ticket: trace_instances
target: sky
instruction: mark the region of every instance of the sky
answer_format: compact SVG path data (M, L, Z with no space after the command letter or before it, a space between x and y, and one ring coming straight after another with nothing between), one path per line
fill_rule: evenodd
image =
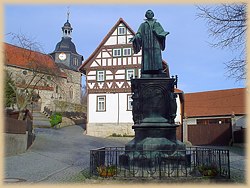
M37 5L17 5L19 4L11 5L5 4L4 9L4 26L5 42L13 44L11 37L6 33L21 33L41 44L43 48L43 52L47 54L53 52L57 43L61 40L62 34L61 28L67 20L67 12L70 11L69 21L73 27L72 40L76 46L77 52L83 56L85 61L91 55L114 25L122 17L136 33L139 26L144 20L145 12L149 9L153 10L156 19L169 34L166 41L166 49L162 52L164 60L168 63L170 70L170 75L178 75L178 88L187 93L236 88L245 87L245 81L237 82L233 78L228 78L226 74L225 64L235 56L232 50L213 48L208 44L214 40L208 37L207 27L204 20L196 18L198 11L194 4L180 4L176 5L160 4L137 5L127 4L110 5L94 4L79 4L69 5L65 4ZM85 84L85 77L82 82Z

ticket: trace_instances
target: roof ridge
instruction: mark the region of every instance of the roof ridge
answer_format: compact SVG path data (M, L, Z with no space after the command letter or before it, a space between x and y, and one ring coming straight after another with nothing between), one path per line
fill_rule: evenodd
M246 87L243 87L239 88L235 88L223 89L215 90L201 91L195 92L185 93L188 94L192 94L201 93L214 92L224 91L233 90L237 90L246 89Z
M3 42L3 43L14 47L24 49L22 50L27 50L32 52L39 53L43 55L48 55L48 54L41 52L30 49L29 49L22 47L12 44L5 42Z

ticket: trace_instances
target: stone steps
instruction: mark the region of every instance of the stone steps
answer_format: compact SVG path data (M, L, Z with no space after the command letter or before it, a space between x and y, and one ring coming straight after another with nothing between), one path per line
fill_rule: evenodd
M36 128L49 128L51 127L49 118L48 118L42 113L38 111L34 111L33 114L33 127Z

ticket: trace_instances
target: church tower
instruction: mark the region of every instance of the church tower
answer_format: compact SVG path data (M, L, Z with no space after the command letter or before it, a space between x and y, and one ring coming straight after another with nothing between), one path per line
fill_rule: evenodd
M82 65L83 57L83 56L77 53L75 45L72 41L72 31L73 29L69 21L69 10L67 13L67 20L63 26L62 29L62 36L61 41L57 43L55 49L52 53L48 54L51 55L53 59L62 72L63 72L67 75L66 82L57 86L54 87L56 88L54 96L55 100L57 96L62 96L62 100L66 101L70 103L79 104L81 103L82 83L82 79L81 72L78 71L78 68Z
M60 68L67 69L75 71L78 71L78 67L80 67L82 63L83 59L83 56L77 53L75 45L72 41L71 34L73 29L69 21L69 10L67 13L67 20L65 24L63 25L62 30L62 38L60 42L58 42L56 46L54 51L51 53L50 54L53 58L54 60Z

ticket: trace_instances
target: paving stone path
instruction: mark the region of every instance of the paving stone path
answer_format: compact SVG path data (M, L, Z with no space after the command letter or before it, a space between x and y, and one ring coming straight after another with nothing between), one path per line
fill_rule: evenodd
M81 171L86 170L89 166L90 159L89 154L90 149L106 146L125 146L123 145L133 138L125 138L107 139L88 136L83 134L84 130L81 126L74 125L74 126L65 127L60 129L35 128L36 140L26 153L9 157L5 157L4 164L4 181L8 183L59 183L72 182L72 179L81 173ZM224 149L230 149L230 157L231 177L234 182L243 183L247 180L245 180L246 168L245 170L246 159L244 151L242 148L232 147L224 147Z
M5 157L5 168L4 170L5 182L15 182L14 180L26 183L36 183L40 182L49 183L55 183L64 182L71 177L83 170L89 167L89 150L105 146L124 146L123 142L89 136L83 134L84 130L79 126L75 125L59 129L36 128L35 130L36 138L34 143L28 150L27 152L16 156Z

